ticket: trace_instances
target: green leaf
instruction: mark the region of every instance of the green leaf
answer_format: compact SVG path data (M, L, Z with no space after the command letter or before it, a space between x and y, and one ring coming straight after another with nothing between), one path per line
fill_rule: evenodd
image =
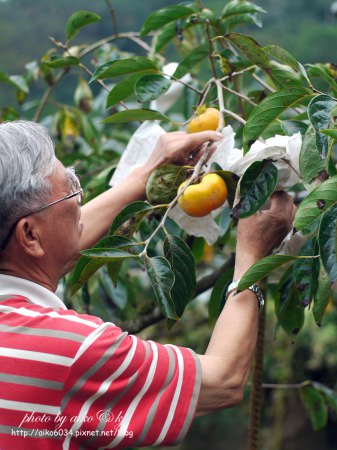
M269 75L273 82L277 86L281 89L290 86L294 87L297 86L301 87L303 82L302 83L301 75L293 69L287 65L278 62L273 60L271 63L271 67L269 71Z
M169 89L171 85L171 81L167 78L163 76L154 74L155 75L147 75L139 79L136 83L134 89L137 100L142 103L151 101L163 94Z
M184 6L178 5L173 5L158 10L150 14L146 19L142 27L141 32L141 36L146 36L149 32L159 30L165 25L171 22L188 17L196 12L192 9Z
M333 390L319 382L314 381L310 383L313 387L313 388L320 392L323 396L324 399L327 406L330 407L335 414L337 413L337 391Z
M178 319L174 303L171 296L171 291L173 287L175 279L170 263L162 256L151 257L145 256L144 261L146 269L156 296L160 306L161 311L165 317L175 320Z
M92 12L86 11L77 11L70 16L67 21L66 26L66 35L68 41L74 38L77 34L81 28L89 24L99 21L101 18L100 16Z
M312 85L310 79L304 66L299 62L298 61L299 68L302 75L307 82L310 87L312 87Z
M323 64L306 64L308 76L313 77L318 76L325 80L333 90L336 96L337 90L337 84L335 80L329 73L329 71L327 67Z
M175 306L175 310L178 317L181 317L187 303L193 299L195 292L196 286L195 263L193 255L185 241L178 237L169 235L165 240L164 245L164 254L166 259L170 262L174 277L174 283L171 292L171 296Z
M234 217L238 216L242 218L251 216L263 206L269 197L274 191L277 184L278 176L277 168L272 163L270 160L264 160L262 161L256 161L250 165L243 175L240 182L240 200L238 205L234 209L232 213Z
M226 184L227 188L227 200L231 208L233 207L233 204L238 183L239 178L235 173L228 171L215 169L211 169L211 173L213 171L222 177Z
M296 58L292 55L286 50L279 46L275 45L269 45L264 47L263 48L264 52L269 56L276 59L281 62L287 65L296 71L296 72L300 70L298 60L297 62Z
M156 35L155 44L155 50L157 53L161 51L165 45L166 45L173 39L177 36L177 28L175 23L169 23L168 25L164 26L157 36Z
M71 289L71 293L74 294L83 284L87 282L90 277L101 267L106 263L96 259L92 260L90 257L82 256L77 263L71 275L70 282ZM131 243L129 239L123 237L117 236L108 236L99 241L96 245L96 248L101 248L107 246L117 247L122 247Z
M105 263L123 260L130 259L139 259L139 255L135 255L125 251L114 248L92 248L94 249L89 249L81 251L81 254L88 257L88 258L95 259L99 260Z
M265 277L271 272L282 265L288 262L295 260L296 258L295 256L287 255L272 255L263 258L259 261L250 267L241 278L237 289L241 292Z
M281 126L284 132L287 136L291 136L296 133L299 132L303 135L307 132L308 128L308 124L300 121L301 120L282 120L281 122Z
M133 121L159 120L162 121L169 122L170 120L168 117L154 110L146 109L129 109L127 110L121 111L110 116L106 119L101 122L104 123L127 123Z
M230 40L244 55L250 62L259 66L263 68L270 68L270 61L268 55L264 51L262 47L251 37L240 33L232 32L224 36L224 38Z
M134 221L137 220L142 219L145 215L153 210L153 208L148 202L140 201L136 201L132 203L125 206L115 218L111 225L109 233L114 235L120 228L124 223L131 219Z
M310 305L317 288L317 282L320 267L319 258L309 258L307 259L297 259L293 266L293 276L301 305L305 307ZM298 254L300 256L310 256L315 257L318 253L317 238L312 238L305 243Z
M309 125L309 127L305 134L304 134L300 153L299 162L300 173L303 181L310 184L316 181L322 182L325 179L321 177L327 178L327 173L325 169L325 162L320 156L316 143L316 133L313 127Z
M124 100L130 96L134 94L134 88L137 81L143 77L145 73L150 74L154 72L149 70L150 71L141 72L130 75L115 85L111 90L108 95L107 102L107 108L108 108Z
M333 204L322 216L319 229L319 234L318 239L320 250L321 259L323 263L325 269L330 279L331 283L334 283L337 279L337 271L336 248L336 232L337 210L337 203Z
M44 61L44 65L49 67L52 68L61 68L73 66L78 65L80 61L79 59L73 56L69 56L61 57L56 55L52 55L49 61Z
M310 418L314 431L317 431L325 427L327 423L328 415L327 406L321 393L316 389L312 386L306 386L300 389L300 397L307 412Z
M275 309L278 321L279 324L289 336L297 335L303 326L304 322L304 309L300 302L296 288L293 279L292 267L290 267L282 278L279 284L278 289L279 292L275 299Z
M335 140L337 140L337 129L321 129L320 132L334 139Z
M329 277L323 267L321 267L318 279L318 284L316 292L314 298L313 315L317 325L320 326L322 322L325 311L328 305L330 300L331 290L331 285Z
M325 94L319 94L313 98L310 102L308 106L308 113L309 119L316 131L316 144L322 158L327 157L329 145L328 140L328 136L320 132L321 129L326 129L330 128L331 120L331 113L337 105L337 101Z
M289 87L289 88L273 93L268 96L257 105L252 111L244 128L243 136L244 138L243 143L245 152L247 152L252 143L256 141L262 134L284 111L300 102L300 101L312 96L311 91L305 88L297 87Z
M336 187L337 183L337 175L326 180L312 191L308 195L300 204L295 217L294 225L297 230L300 230L310 225L318 218L329 208L337 202L337 191Z
M173 77L180 79L199 63L209 56L209 50L207 45L202 45L197 47L182 60L174 72Z
M0 82L8 84L25 93L26 94L28 94L29 90L29 88L26 81L23 76L17 75L9 75L4 72L0 72Z
M261 28L262 25L260 15L261 13L265 13L266 11L260 7L248 1L237 0L233 0L226 4L221 13L221 18L225 20L226 26L230 29L236 25L246 23L250 24L254 24Z
M124 75L139 73L148 73L148 71L152 71L159 72L157 65L151 60L145 57L141 56L134 56L134 57L109 61L98 67L95 71L91 78L90 82L94 81L97 79L102 79L111 78Z
M218 279L213 287L208 307L209 319L209 324L213 326L221 312L225 303L225 300L227 289L233 277L233 267L225 271Z

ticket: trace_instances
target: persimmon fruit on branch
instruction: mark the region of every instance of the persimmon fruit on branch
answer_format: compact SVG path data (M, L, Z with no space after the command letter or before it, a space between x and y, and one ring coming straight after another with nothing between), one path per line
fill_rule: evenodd
M216 131L219 126L220 115L220 111L216 108L208 107L207 108L203 106L197 109L197 115L191 120L187 126L187 132L192 133L203 131L212 130Z
M220 207L227 199L227 187L225 182L221 176L215 173L209 173L204 175L199 183L193 184L187 187L178 200L180 206L187 215L194 217L202 217L207 215L212 211ZM180 185L178 192L181 191L188 182L188 180Z

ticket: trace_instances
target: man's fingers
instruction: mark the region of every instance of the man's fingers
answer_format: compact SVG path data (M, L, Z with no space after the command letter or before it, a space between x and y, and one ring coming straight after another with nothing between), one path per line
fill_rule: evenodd
M271 203L270 208L273 209L282 209L287 208L290 214L290 212L293 206L293 201L290 195L284 191L275 191L270 198Z
M207 141L218 141L222 139L223 137L222 133L214 131L204 131L200 132L187 134L190 144L193 145L197 146Z

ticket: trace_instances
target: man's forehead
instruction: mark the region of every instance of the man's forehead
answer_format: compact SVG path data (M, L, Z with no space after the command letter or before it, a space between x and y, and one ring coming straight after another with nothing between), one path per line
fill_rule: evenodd
M66 168L61 162L61 161L57 159L55 163L55 169L53 173L53 175L57 182L64 185L68 186L71 185L71 178Z

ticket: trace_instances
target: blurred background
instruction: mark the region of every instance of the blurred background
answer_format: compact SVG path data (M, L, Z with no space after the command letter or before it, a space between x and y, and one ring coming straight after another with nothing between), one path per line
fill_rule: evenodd
M306 380L316 380L336 389L337 371L337 312L335 300L331 299L322 325L319 330L309 315L303 330L298 336L291 339L280 329L276 334L272 302L268 304L264 382L272 385L290 383L294 385L292 389L284 389L273 386L265 387L262 433L262 450L332 450L337 448L337 435L336 418L330 415L327 428L315 433L299 399L296 385ZM87 10L95 12L102 16L102 21L85 28L73 42L79 46L82 42L93 42L117 31L138 31L147 15L160 7L179 3L174 0L114 0L110 2L116 13L116 22L114 31L106 0L76 0L0 0L0 40L1 44L0 71L15 74L22 73L26 64L34 60L39 60L50 47L49 35L58 40L64 40L64 26L69 15L77 10ZM276 44L288 49L302 64L313 62L331 62L337 64L337 3L330 0L261 0L256 3L266 10L262 28L246 27L239 31L250 33L261 45ZM248 402L246 398L240 406L196 420L186 439L178 448L182 450L208 448L214 450L242 450L246 448ZM207 317L207 309L204 302L193 302L188 307L183 319L169 333L165 323L150 327L141 333L141 337L188 346L199 352L204 352L210 333ZM2 84L0 98L0 108L15 103L15 93ZM226 2L218 0L205 0L203 5L220 11ZM62 101L66 102L68 94L74 90L69 77L62 91ZM212 249L204 249L200 259L204 261L205 267L212 256ZM129 40L119 42L120 48L126 52L135 50ZM40 96L44 89L38 85L34 87L36 97ZM246 395L248 399L249 386Z

